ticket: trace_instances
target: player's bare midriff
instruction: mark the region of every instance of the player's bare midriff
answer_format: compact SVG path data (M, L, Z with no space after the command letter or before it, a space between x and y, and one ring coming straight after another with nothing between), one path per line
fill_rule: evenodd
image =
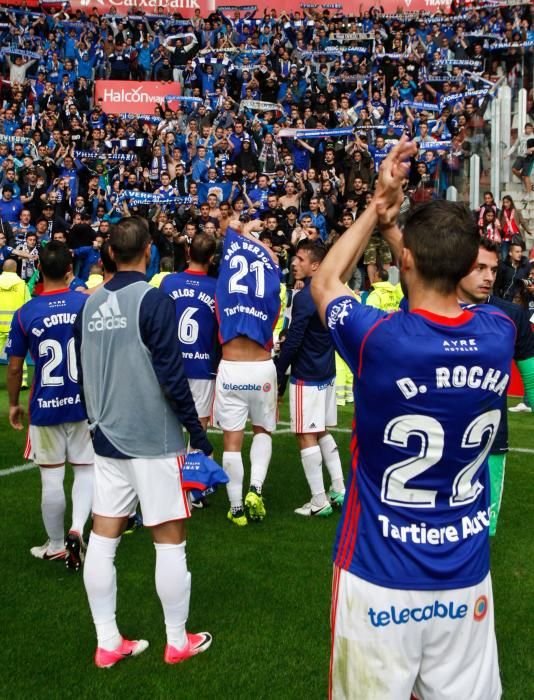
M263 361L271 359L271 354L256 342L244 336L240 336L224 344L222 350L222 356L224 360L240 362Z

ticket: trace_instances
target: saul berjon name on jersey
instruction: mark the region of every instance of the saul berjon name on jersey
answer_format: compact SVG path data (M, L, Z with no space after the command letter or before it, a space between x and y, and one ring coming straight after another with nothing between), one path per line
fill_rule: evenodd
M435 388L439 390L446 389L479 389L485 391L491 391L502 396L508 386L509 374L493 368L483 368L479 366L467 367L463 365L452 367L436 367L435 372ZM405 376L395 382L406 399L410 399L420 394L425 394L429 388L424 384L417 384L415 380Z

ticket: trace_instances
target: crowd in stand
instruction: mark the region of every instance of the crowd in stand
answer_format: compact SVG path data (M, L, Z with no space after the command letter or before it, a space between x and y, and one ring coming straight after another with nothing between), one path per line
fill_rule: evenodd
M531 88L524 77L532 74L534 33L530 5L456 4L451 15L385 15L375 7L348 18L338 11L302 6L293 12L241 12L230 6L205 18L139 14L126 16L88 11L0 8L0 34L3 74L0 117L0 265L9 257L17 259L19 275L38 293L38 249L54 238L67 241L76 262L72 287L85 286L91 274L98 274L99 249L114 221L139 212L149 219L154 246L149 275L186 268L190 241L196 234L213 234L220 242L231 218L261 218L265 223L262 237L278 253L287 283L292 284L290 260L298 242L307 237L331 245L366 208L382 160L404 132L419 144L406 185L402 213L415 203L445 196L448 185L465 191L468 158L476 152L486 172L491 156L487 118L498 85ZM144 114L106 114L94 97L95 80L103 79L172 81L178 84L176 95ZM481 234L502 243L504 264L511 265L509 252L519 243L525 261L520 275L528 277L529 226L509 196L497 204L488 192L478 213ZM349 282L356 292L367 288L378 272L392 264L391 253L377 233ZM532 129L529 125L514 145L514 170L532 199L530 175L534 160ZM517 298L520 284L506 294Z

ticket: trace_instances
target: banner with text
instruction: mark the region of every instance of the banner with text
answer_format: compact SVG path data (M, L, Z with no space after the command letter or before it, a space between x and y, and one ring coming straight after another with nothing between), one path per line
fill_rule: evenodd
M150 15L160 14L171 15L178 12L185 18L193 17L196 10L200 10L201 16L205 18L212 12L219 8L237 7L243 7L242 16L250 12L250 0L229 4L215 0L71 0L70 5L73 10L80 10L87 12L95 9L102 14L108 13L112 10L121 15L143 12ZM380 5L386 13L411 12L425 11L432 13L439 11L449 12L452 0L381 0ZM277 13L288 10L287 4L281 0L255 0L254 4L257 8L257 17L261 16L264 10L276 9ZM343 12L348 15L353 15L357 12L355 3L351 0L341 0L331 12ZM320 11L328 7L328 4L318 4L316 9ZM235 10L224 9L225 14L232 15Z
M144 82L108 80L95 80L95 103L100 105L106 114L121 114L126 112L130 114L149 115L153 113L156 105L163 104L166 97L179 93L180 83L163 83L150 81Z

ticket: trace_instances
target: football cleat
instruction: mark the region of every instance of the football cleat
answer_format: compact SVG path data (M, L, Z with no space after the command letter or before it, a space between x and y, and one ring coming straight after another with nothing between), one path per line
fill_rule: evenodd
M526 413L530 413L532 412L532 408L524 403L525 402L521 402L514 406L510 407L508 410L509 412L516 413L522 412Z
M205 497L201 496L200 498L196 499L191 499L190 503L191 507L197 509L202 509L207 508L211 505L210 504Z
M266 514L266 509L261 495L251 490L246 496L245 501L245 507L248 513L249 520L258 521L263 520Z
M142 516L137 513L132 514L134 515L129 516L127 521L126 528L123 533L127 535L132 534L136 530L142 528L143 524Z
M194 656L204 652L209 648L212 642L212 637L208 632L196 633L198 634L187 633L187 643L184 648L178 649L168 643L165 648L164 659L165 663L174 664L182 662Z
M41 546L32 547L30 551L33 556L39 559L48 560L64 560L66 556L66 550L64 549L60 550L56 552L50 552L49 549L50 542L48 539L45 544Z
M241 508L234 511L232 509L228 512L227 517L229 521L235 524L239 527L247 526L248 522L244 510Z
M148 641L144 640L136 640L132 641L123 639L121 645L116 649L111 651L98 647L95 653L95 665L100 668L110 668L126 658L137 656L147 649L149 645Z
M342 508L345 496L345 491L341 492L338 492L333 489L330 489L327 495L330 503L332 506Z
M317 507L310 502L303 505L302 507L295 509L294 513L301 515L309 517L326 517L331 516L333 512L332 507L328 501L322 506Z
M78 532L70 531L67 536L66 543L65 541L66 553L65 562L67 568L76 571L80 569L84 561L86 546L82 538Z

